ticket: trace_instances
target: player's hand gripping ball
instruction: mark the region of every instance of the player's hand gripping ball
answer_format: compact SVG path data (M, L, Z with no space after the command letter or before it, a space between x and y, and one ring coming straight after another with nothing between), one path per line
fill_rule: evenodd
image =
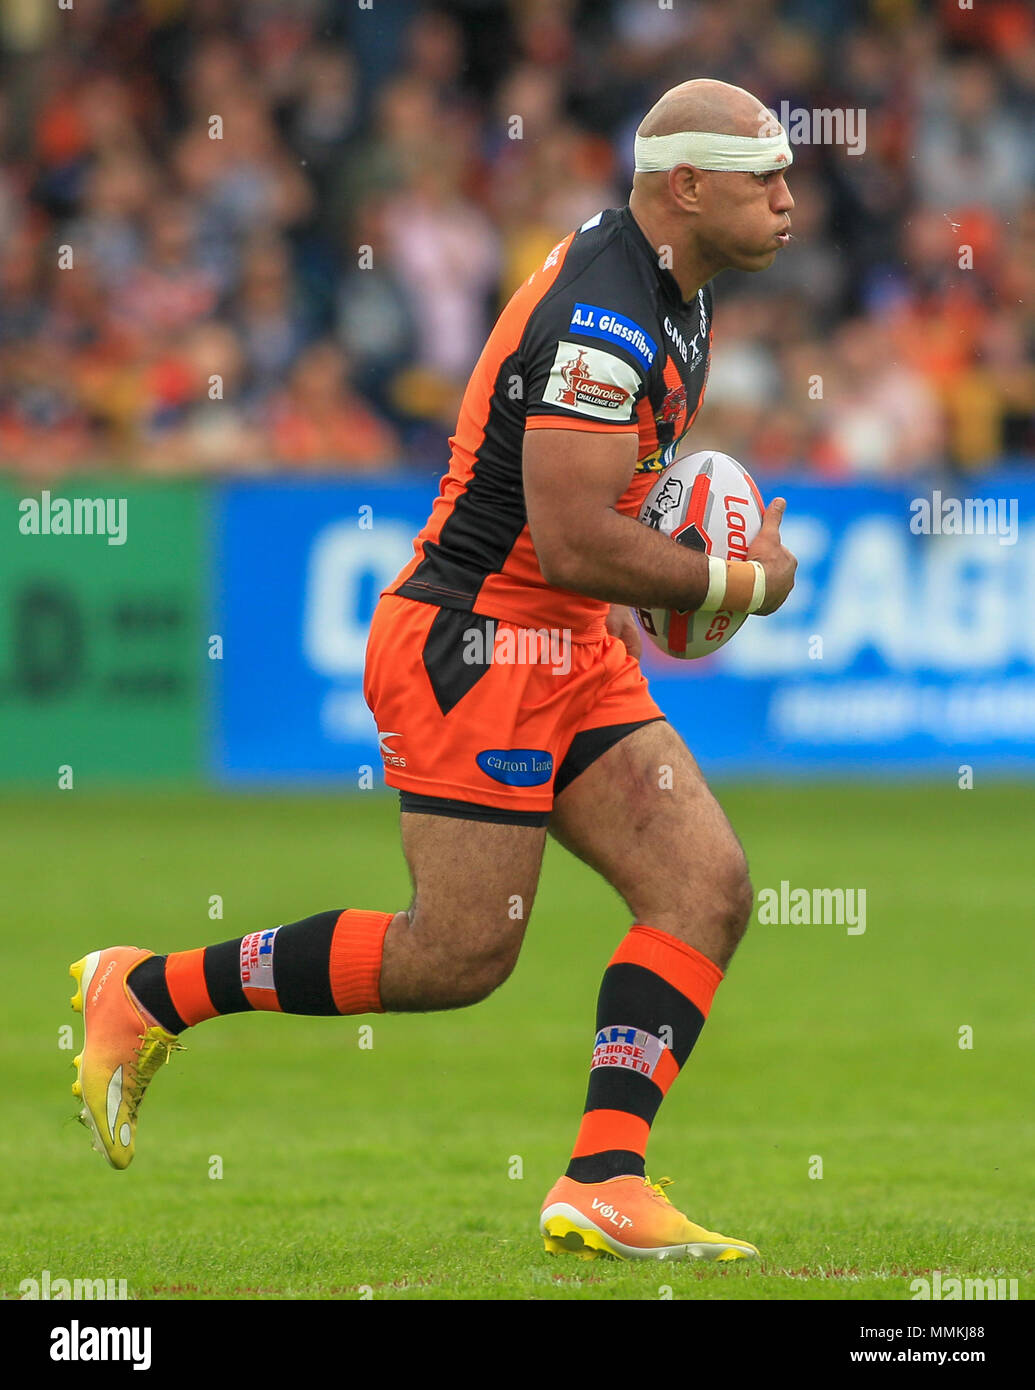
M641 507L639 520L687 547L722 559L743 560L761 526L765 505L748 471L728 454L711 451L699 451L675 460L660 476ZM654 644L666 654L683 659L697 659L719 649L741 628L748 614L721 609L712 613L654 608L636 610L639 621Z

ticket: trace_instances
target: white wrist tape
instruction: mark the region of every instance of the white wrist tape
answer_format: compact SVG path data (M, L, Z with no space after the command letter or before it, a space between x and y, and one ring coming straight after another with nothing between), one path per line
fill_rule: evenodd
M728 573L726 561L715 557L709 557L709 585L705 597L700 606L700 611L714 612L721 608L725 599Z
M756 572L753 591L749 605L746 611L750 614L756 613L764 601L766 592L766 578L764 568L759 561L751 560Z
M733 563L736 573L734 602L736 606L733 610L750 614L757 612L765 600L766 588L765 570L760 562L753 560L747 562L737 561ZM697 611L714 612L727 608L727 599L730 583L730 562L716 557L709 557L709 582L707 591ZM747 606L743 606L747 579L746 564L753 566L752 587Z

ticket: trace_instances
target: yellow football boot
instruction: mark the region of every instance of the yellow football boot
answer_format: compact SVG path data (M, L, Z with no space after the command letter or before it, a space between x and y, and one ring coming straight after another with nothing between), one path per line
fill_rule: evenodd
M84 1042L82 1052L73 1059L78 1073L71 1091L84 1102L78 1119L92 1131L95 1146L117 1170L126 1168L133 1158L138 1111L145 1091L157 1070L182 1046L132 996L126 983L130 969L154 953L136 948L123 946L92 952L72 965L69 972L77 987L70 1006L84 1017Z
M597 1183L579 1183L567 1177L560 1178L546 1198L541 1212L540 1229L547 1253L570 1252L584 1259L610 1256L626 1260L648 1259L661 1260L697 1258L720 1262L759 1257L757 1248L747 1242L734 1240L694 1224L671 1204L663 1190L672 1180L664 1178L653 1185L648 1178L624 1176Z

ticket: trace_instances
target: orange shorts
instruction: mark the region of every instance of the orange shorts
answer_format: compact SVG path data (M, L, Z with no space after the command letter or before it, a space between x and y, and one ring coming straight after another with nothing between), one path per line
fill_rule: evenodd
M523 824L546 825L555 795L611 746L638 726L664 717L650 695L640 668L617 637L582 640L396 596L384 595L374 613L366 653L364 695L376 721L387 784L400 790L403 809Z

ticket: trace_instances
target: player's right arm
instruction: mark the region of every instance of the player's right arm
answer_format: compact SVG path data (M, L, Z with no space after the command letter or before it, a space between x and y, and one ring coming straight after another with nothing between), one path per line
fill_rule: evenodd
M670 538L615 510L632 477L637 453L637 434L541 428L525 432L523 456L523 480L529 530L543 576L548 584L615 604L695 610L701 606L709 587L709 556L676 544ZM777 498L766 510L760 533L748 551L748 558L761 562L766 576L765 600L758 611L767 615L781 606L792 588L796 560L780 541L779 528L785 504Z

